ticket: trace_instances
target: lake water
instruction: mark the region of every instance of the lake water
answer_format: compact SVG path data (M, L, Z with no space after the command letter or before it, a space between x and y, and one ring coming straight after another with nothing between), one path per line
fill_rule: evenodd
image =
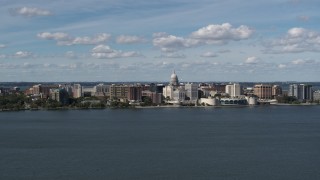
M265 106L263 107L228 108L170 108L83 110L0 112L0 179L140 179L207 179L240 180L303 179L307 180L320 179L320 106Z

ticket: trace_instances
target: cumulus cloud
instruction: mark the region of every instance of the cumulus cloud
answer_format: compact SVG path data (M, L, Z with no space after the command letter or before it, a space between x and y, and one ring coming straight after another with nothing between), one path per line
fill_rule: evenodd
M98 45L92 49L92 54L91 52L92 57L94 57L100 59L105 59L120 58L133 57L137 57L141 56L141 54L137 52L133 51L124 52L122 51L112 49L108 46L104 45Z
M206 52L200 55L202 57L217 57L218 55L212 52Z
M146 42L146 39L142 38L144 37L132 36L125 35L121 35L117 37L116 42L119 44L129 44L138 43L142 43Z
M236 41L240 40L247 39L252 35L254 31L247 26L243 25L242 25L237 28L233 28L231 24L227 23L226 23L219 25L220 24L215 25L213 24L199 29L191 34L191 37L195 39L199 39L204 42L208 44L223 44L228 42L229 41Z
M20 51L16 52L13 56L15 58L28 58L33 57L33 53L26 51Z
M53 15L51 14L53 13L48 10L32 7L23 7L19 8L11 9L11 13L14 15L19 15L28 17L41 16L48 16Z
M47 32L37 33L37 37L48 40L53 40L57 41L57 44L60 45L68 45L66 46L75 45L93 45L102 43L108 41L111 36L110 34L102 33L103 34L98 34L92 37L85 36L83 37L73 37L66 33L60 32L53 33Z
M315 62L315 60L310 60L296 59L298 60L294 60L293 59L292 64L297 65L310 64L314 64Z
M191 33L188 37L180 37L168 34L163 32L155 33L153 35L153 46L160 48L164 52L174 52L181 49L194 47L207 44L225 44L231 41L237 41L247 39L251 37L254 31L247 26L242 25L237 28L233 28L231 24L226 23L219 25L209 25Z
M169 35L163 33L161 34L157 34L153 40L153 45L161 49L161 51L166 52L172 52L176 51L180 49L186 48L193 47L199 44L199 41L197 40L186 38Z
M312 52L320 52L320 33L315 31L309 30L308 29L295 27L288 30L285 36L278 39L275 39L265 43L264 45L266 48L264 51L267 53L291 53Z
M254 64L258 63L258 58L254 56L250 57L248 57L245 61L246 64Z
M2 44L0 44L0 48L6 48L6 45Z
M155 57L158 58L185 58L187 57L183 54L175 53L163 53L165 54L160 54L162 55Z
M43 33L39 33L38 32L37 37L48 40L64 41L65 41L70 39L69 35L67 33L59 32L54 33L46 32L41 32Z

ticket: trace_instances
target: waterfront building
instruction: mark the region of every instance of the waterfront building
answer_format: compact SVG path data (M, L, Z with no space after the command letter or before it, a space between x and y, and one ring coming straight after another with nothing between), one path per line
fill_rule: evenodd
M173 97L171 98L175 101L182 102L184 102L186 96L186 92L184 88L182 87L178 87L180 88L176 88L173 92Z
M128 90L129 90L128 86L122 85L114 85L114 84L110 86L110 99L127 99L128 95Z
M110 87L109 85L105 85L102 83L100 84L99 84L94 87L95 91L95 96L109 96L110 94Z
M216 106L220 105L220 103L219 99L210 97L206 98L200 98L199 104L200 103L201 105L208 106Z
M65 89L59 88L55 89L50 89L50 98L53 100L55 100L62 103L63 105L64 103L64 105L69 103L69 96L68 92Z
M312 99L313 94L312 89L312 85L300 84L293 84L289 86L289 88L288 95L291 96L295 97L300 101L312 100L313 98Z
M31 92L31 94L35 95L39 95L42 98L48 98L50 94L50 89L54 89L59 88L59 85L47 85L37 84L39 85L35 85L29 90L33 90Z
M247 105L248 103L246 99L244 98L221 98L220 100L220 104L223 105Z
M74 98L78 98L82 97L82 88L80 84L74 84L73 87L73 96Z
M173 99L173 95L174 87L171 85L167 85L169 86L165 86L163 89L163 95L165 99L169 100Z
M316 90L318 91L314 91L313 94L313 101L319 102L320 100L320 90Z
M140 86L131 86L127 87L128 89L128 94L127 99L130 101L141 101L142 99L142 87Z
M191 84L189 83L187 84L185 84L185 89L184 87L186 95L186 96L188 99L189 100L192 102L194 102L198 100L198 85L196 84L191 83Z
M82 86L82 96L87 97L94 96L96 92L96 91L95 87L90 87Z
M161 104L162 102L162 95L161 93L153 92L149 91L151 90L144 90L146 91L142 91L142 97L149 97L151 99L153 104Z
M224 84L212 84L211 88L218 93L222 93L226 91L226 85Z
M225 93L229 94L231 98L232 97L237 97L241 96L241 85L237 83L232 84L226 85L225 89Z
M254 95L255 95L260 99L272 99L272 86L268 84L257 84L259 85L255 85L253 91L254 89Z
M278 96L281 96L282 94L282 88L278 85L273 85L272 88L272 95L274 98Z

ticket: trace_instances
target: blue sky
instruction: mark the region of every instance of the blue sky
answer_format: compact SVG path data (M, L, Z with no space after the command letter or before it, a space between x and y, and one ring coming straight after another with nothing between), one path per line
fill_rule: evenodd
M164 0L160 1L134 0L49 0L1 0L0 5L0 81L154 81L168 81L171 72L175 69L181 81L319 81L320 73L320 62L319 58L320 46L320 16L319 12L320 2L315 0L271 0L267 1L257 0L240 1L232 0Z

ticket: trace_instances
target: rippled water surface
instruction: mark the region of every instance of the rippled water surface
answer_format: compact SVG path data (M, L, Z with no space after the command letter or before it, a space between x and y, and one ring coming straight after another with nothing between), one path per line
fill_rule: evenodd
M0 179L147 179L223 179L228 180L239 179L243 180L254 179L320 179L320 106L268 106L267 107L223 108L174 108L89 110L0 112Z

